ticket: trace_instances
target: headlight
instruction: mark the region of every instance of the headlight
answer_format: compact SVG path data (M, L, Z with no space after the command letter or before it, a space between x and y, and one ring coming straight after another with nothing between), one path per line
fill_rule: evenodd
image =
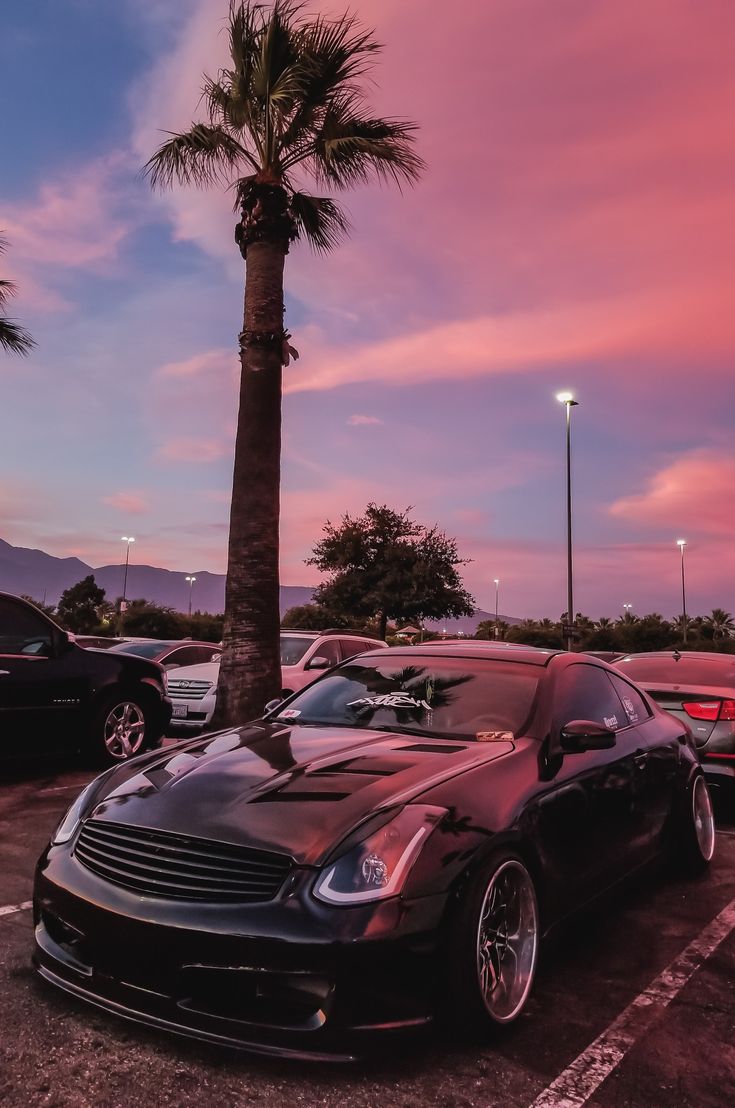
M51 839L51 845L58 845L68 842L73 836L80 822L91 793L97 788L100 778L96 778L86 786L75 800L58 826Z
M347 849L345 853L329 866L318 880L313 893L317 898L329 904L346 905L370 902L397 895L402 890L407 876L427 837L446 812L443 808L418 805L409 805L376 831L369 832L366 838Z

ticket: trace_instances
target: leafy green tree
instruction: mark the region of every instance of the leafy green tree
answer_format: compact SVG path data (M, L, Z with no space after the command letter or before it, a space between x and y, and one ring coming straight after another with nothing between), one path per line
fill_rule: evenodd
M321 15L307 16L298 0L276 0L271 7L249 0L232 2L229 14L229 65L214 77L204 76L202 101L208 117L164 142L144 167L154 187L169 188L176 183L231 187L239 217L234 238L246 262L244 321L239 337L241 368L239 418L236 436L226 589L223 660L220 672L216 724L233 724L260 713L264 700L280 692L279 633L279 504L282 370L296 354L284 329L283 280L285 257L292 242L305 238L318 253L331 251L349 227L345 214L334 199L301 191L301 181L309 178L338 191L375 179L404 184L416 181L424 165L413 147L414 124L375 117L368 108L363 85L379 47L371 31L363 30L351 14L333 20Z
M31 596L26 594L21 594L21 598L32 604L39 610L50 617L56 618L56 608L52 605L47 605Z
M16 293L17 287L14 282L0 279L0 346L10 353L25 355L36 345L29 332L4 314L8 300ZM7 240L0 238L0 255L4 252L7 246Z
M100 609L105 599L105 590L98 586L93 575L89 575L62 593L57 608L57 619L66 629L79 634L92 634L100 624Z
M377 618L379 637L385 638L388 619L402 623L473 614L474 602L463 586L456 567L467 563L458 556L456 542L435 528L428 528L409 518L410 509L400 512L370 502L363 516L353 519L346 513L338 527L326 522L323 538L315 545L313 556L306 561L332 577L314 593L315 602L351 614L354 618Z
M318 604L309 603L292 607L285 612L282 621L282 626L286 628L308 630L322 630L331 626L349 627L349 621L345 616L340 617L323 606Z
M223 614L213 614L206 612L196 611L189 617L181 617L186 627L185 634L190 637L199 641L219 643L222 639L224 619Z
M170 607L161 605L139 598L130 602L124 614L124 624L123 628L125 636L165 639L181 639L187 634L187 618Z

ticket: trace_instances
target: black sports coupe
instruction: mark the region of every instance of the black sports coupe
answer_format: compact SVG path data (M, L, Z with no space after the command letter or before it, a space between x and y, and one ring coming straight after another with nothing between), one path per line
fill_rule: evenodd
M714 852L714 825L709 795L688 730L618 671L585 655L466 642L442 648L395 648L352 658L250 724L146 754L95 779L70 808L38 863L34 898L36 967L46 980L89 1002L134 1020L197 1038L272 1053L338 1058L359 1055L376 1036L423 1026L438 1014L488 1027L510 1023L522 1012L532 988L540 938L566 916L657 856L671 850L691 870L706 868Z

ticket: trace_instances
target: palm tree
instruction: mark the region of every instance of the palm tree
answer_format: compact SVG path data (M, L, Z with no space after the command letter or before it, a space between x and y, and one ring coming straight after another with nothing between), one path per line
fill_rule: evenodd
M709 616L705 616L702 621L704 627L708 629L713 639L728 638L732 636L735 632L735 621L730 613L722 609L714 608Z
M4 311L8 300L18 290L14 282L0 279L0 345L9 352L23 355L28 354L35 345L35 342L27 330L4 315ZM7 240L0 238L0 255L7 248Z
M219 682L217 723L228 725L259 715L267 698L280 693L278 560L282 368L295 354L284 326L283 278L285 257L292 242L305 238L317 252L327 253L349 229L344 212L332 198L300 191L304 176L338 191L376 178L402 185L416 181L424 164L413 148L415 124L371 116L360 84L380 48L371 31L364 30L352 16L305 18L299 0L276 0L270 9L252 0L232 2L229 13L230 67L204 79L203 100L209 118L164 142L144 167L153 187L171 188L176 182L200 186L227 185L233 190L235 210L240 214L234 238L246 262L244 321L239 337L241 366L239 419L236 435L225 604L224 645Z

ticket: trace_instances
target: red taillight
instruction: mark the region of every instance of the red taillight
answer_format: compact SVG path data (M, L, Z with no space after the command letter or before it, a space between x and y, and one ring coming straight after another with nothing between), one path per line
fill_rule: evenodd
M708 701L683 703L682 708L692 719L711 721L735 721L735 700L714 700Z

